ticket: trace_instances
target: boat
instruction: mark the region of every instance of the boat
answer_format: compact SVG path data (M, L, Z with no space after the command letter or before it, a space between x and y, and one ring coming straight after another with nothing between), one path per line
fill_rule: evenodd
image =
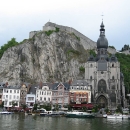
M107 114L103 114L103 118L107 118Z
M85 112L75 111L71 111L73 112L68 112L66 113L66 117L79 118L91 118L96 117L91 113Z
M123 117L123 119L128 119L130 115L122 115Z
M1 112L0 113L1 114L13 114L14 112L3 111Z
M123 115L121 114L114 114L112 115L107 115L107 118L110 119L123 119Z

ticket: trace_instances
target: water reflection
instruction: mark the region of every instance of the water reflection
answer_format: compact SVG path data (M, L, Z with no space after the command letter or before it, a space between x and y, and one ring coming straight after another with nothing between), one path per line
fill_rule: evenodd
M14 114L12 115L0 115L0 130L8 130L6 129L13 130L129 130L130 128L130 120L126 119L125 120L117 119L119 120L111 119L96 118L90 119L70 118L62 117L50 117L32 116L30 115L26 116L23 114L17 115L19 114Z

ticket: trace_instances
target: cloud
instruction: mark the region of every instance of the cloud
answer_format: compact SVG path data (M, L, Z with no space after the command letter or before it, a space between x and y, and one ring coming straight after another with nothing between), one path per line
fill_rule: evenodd
M99 30L102 17L101 16L102 12L104 15L104 21L106 32L106 36L110 42L110 45L114 44L118 47L115 43L117 36L121 47L123 43L121 43L122 41L121 37L123 36L126 44L129 41L127 37L129 32L127 31L130 30L129 24L130 22L130 10L128 5L130 5L130 1L128 0L2 0L0 6L0 39L1 44L5 43L13 37L15 37L17 41L22 41L23 39L28 38L28 35L30 31L37 30L41 30L43 25L50 20L52 22L65 26L69 26L74 28L88 37L93 40L96 41L99 35Z

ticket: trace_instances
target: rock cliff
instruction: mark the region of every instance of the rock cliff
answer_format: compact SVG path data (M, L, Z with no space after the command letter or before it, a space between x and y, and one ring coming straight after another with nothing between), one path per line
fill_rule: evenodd
M89 56L89 49L96 49L96 43L91 40L73 29L70 31L64 28L57 25L53 26L47 23L44 27L42 31L30 32L30 34L29 39L24 40L20 45L13 47L9 48L3 55L0 61L0 82L7 82L10 84L20 84L21 82L25 82L34 83L42 81L43 82L51 82L60 81L64 82L68 81L72 79L83 79L84 77L84 65L87 60Z

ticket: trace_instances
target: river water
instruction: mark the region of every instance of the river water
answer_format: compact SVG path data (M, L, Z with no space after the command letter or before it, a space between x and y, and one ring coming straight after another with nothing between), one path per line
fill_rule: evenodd
M13 114L11 115L0 115L0 130L130 130L130 120L126 119L110 119L112 120L105 118L96 118L86 119L61 117L49 117L35 116L29 115L25 116L24 114Z

